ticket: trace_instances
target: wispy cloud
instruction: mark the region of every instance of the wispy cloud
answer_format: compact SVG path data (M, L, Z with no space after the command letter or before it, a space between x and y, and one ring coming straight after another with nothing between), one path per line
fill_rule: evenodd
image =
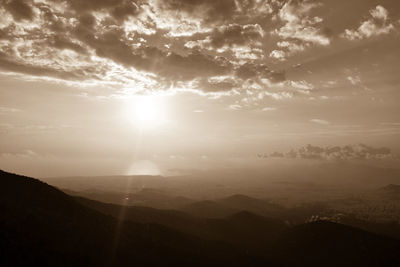
M330 45L331 41L329 36L322 28L323 18L316 16L311 16L310 12L321 5L320 3L313 1L287 1L280 10L278 14L279 19L284 22L283 26L273 31L273 33L284 40L277 43L279 49L271 51L270 57L283 60L288 56L298 52L303 51L308 47L314 45L325 46Z
M21 110L16 108L8 107L1 107L0 105L0 114L5 113L12 113L21 112Z
M274 111L278 109L274 107L265 107L261 109L263 110L261 111Z
M326 120L320 119L311 119L310 122L322 125L330 125L330 122Z

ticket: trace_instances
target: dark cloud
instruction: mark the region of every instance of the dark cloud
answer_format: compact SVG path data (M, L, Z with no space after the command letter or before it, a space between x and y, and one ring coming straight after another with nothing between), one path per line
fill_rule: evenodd
M235 70L236 76L244 80L253 78L262 79L268 79L272 81L273 82L280 82L285 80L285 76L284 72L279 72L273 71L264 64L256 64L249 62L240 66Z
M197 85L196 89L203 90L201 91L208 92L226 92L231 90L238 86L234 78L232 77L227 76L223 77L218 77L217 75L217 77L206 79L201 79Z
M100 12L107 14L119 24L120 24L125 20L130 17L134 17L140 14L140 1L128 0L86 0L82 1L78 0L53 0L54 2L59 3L65 3L68 8L63 15L72 14L76 17L81 17L87 14L90 14L95 11ZM42 9L41 11L44 12L46 7L49 8L50 6L46 4L40 3L35 3L36 6ZM51 17L47 17L48 19L52 19Z
M80 45L76 43L72 42L67 38L61 35L57 35L53 36L48 40L52 45L54 48L61 49L68 49L76 52L77 53L82 54L86 53L86 49L84 48Z
M134 76L139 72L150 75L153 82L156 82L158 88L170 88L174 84L192 83L190 88L206 92L225 92L235 89L241 90L246 86L241 81L252 79L251 83L257 83L260 89L268 86L262 79L267 79L271 82L282 82L285 78L284 72L275 72L261 62L263 56L262 43L265 32L258 23L235 23L233 17L260 9L265 13L271 12L268 2L223 0L219 1L203 0L168 0L164 1L94 0L81 1L75 0L54 0L46 2L10 1L3 1L6 11L12 15L14 20L5 27L0 29L0 39L8 41L0 49L1 69L33 75L53 77L69 80L89 80L104 76L104 71L108 70L118 79L129 81L128 76ZM186 30L195 32L196 37L188 38L169 35L168 22L179 28L178 32L185 34ZM197 19L177 25L173 15L174 11L177 15L184 13ZM183 47L189 39L200 43L206 41L208 47L201 46ZM33 24L29 26L18 21L31 19ZM204 25L199 28L207 30L196 32L197 23ZM98 66L99 62L109 66ZM218 49L225 50L218 53Z
M204 23L209 23L217 21L223 21L230 20L237 9L236 1L232 0L217 0L219 1L211 0L167 0L163 1L160 1L161 8L174 11L186 12L190 14L195 16L202 15L202 19Z
M207 56L199 52L195 52L187 56L182 56L175 54L171 54L166 57L163 62L164 63L160 66L164 67L159 69L160 73L166 76L173 77L184 80L191 79L197 77L211 76L220 75L226 74L230 69L230 65L227 61L222 58L214 58L210 56Z
M93 49L98 56L110 59L116 62L117 64L121 64L127 66L132 66L132 64L140 59L137 55L133 54L131 46L128 43L124 36L126 32L119 28L111 28L108 30L101 32L97 32L93 29L94 25L94 18L91 14L86 14L80 17L79 25L73 30L72 34L81 42Z
M48 49L70 50L76 52L79 57L88 54L88 49L93 51L98 57L108 59L115 63L126 67L157 74L158 80L168 84L180 81L186 81L200 78L205 80L209 77L228 73L231 69L229 61L221 57L210 56L195 50L183 55L162 50L154 46L149 46L139 42L138 38L129 40L124 29L115 25L99 25L92 13L85 11L75 18L79 21L75 26L65 25L57 19L56 15L44 5L39 8L43 11L43 17L47 19L49 28L53 30L53 34L44 34L37 29L30 30L27 37L33 42L26 48L36 55L40 54L33 51ZM79 69L79 67L73 70L69 67L63 74L63 67L59 65L40 66L26 62L22 59L18 59L16 54L1 53L0 56L1 60L0 64L2 69L32 75L53 77L74 80L89 79L99 76L96 69L87 67ZM0 38L10 39L14 30L5 28L0 30ZM210 83L208 88L215 87L207 90L213 91L218 89L226 90L226 85ZM92 9L108 7L112 3L107 1L91 7ZM88 3L84 3L81 9L89 10ZM49 26L54 26L54 22L59 22L56 27L61 30L59 31ZM42 58L37 58L36 62L44 62ZM56 52L48 50L49 56ZM53 59L57 58L56 54Z
M272 153L268 156L275 158L284 158L285 156L283 153L279 152L274 152Z
M128 0L87 0L83 1L79 0L69 0L66 1L71 8L78 12L103 11L107 11L116 18L122 20L128 16L138 15L139 11L138 1Z
M308 145L295 150L293 148L291 151L284 153L278 152L274 152L268 155L268 154L259 155L259 157L284 158L314 159L327 160L357 160L376 159L393 158L394 156L389 148L383 147L378 148L362 144L341 146L325 147L316 146L308 144Z
M139 8L136 3L135 3L131 1L126 1L121 5L119 5L114 8L111 11L111 15L112 13L113 17L120 21L122 21L126 19L128 17L137 15L139 12Z
M28 20L32 20L34 16L34 14L32 8L30 4L30 1L18 0L2 0L4 1L0 1L0 3L13 17L15 21Z
M2 39L9 40L14 39L15 35L14 37L15 28L16 28L14 24L12 24L8 26L0 29L0 39Z
M258 25L245 25L232 24L224 26L216 28L210 36L211 41L211 45L215 48L219 48L225 45L231 46L234 45L246 45L257 40L261 39L263 36L263 32L262 28Z
M176 53L167 52L160 49L142 44L137 48L132 48L132 43L126 39L124 30L117 28L112 28L101 33L95 33L93 30L93 16L86 15L80 20L80 24L75 30L75 34L78 39L93 48L98 56L108 58L119 64L129 67L133 67L139 70L147 71L155 73L169 79L188 80L200 77L225 74L230 68L230 64L222 58L215 58L201 53L197 51L193 51L187 55L180 55Z

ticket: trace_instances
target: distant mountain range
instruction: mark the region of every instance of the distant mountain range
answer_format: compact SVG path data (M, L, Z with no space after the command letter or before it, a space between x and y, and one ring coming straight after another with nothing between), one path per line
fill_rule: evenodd
M79 197L72 197L38 180L0 171L0 266L7 266L255 266L400 266L400 240L377 234L342 224L326 221L315 221L294 226L289 225L279 218L280 206L242 195L238 195L206 203L191 203L183 206L181 210L161 210L147 207L125 206L104 203ZM230 211L218 218L207 218L199 216L198 205L204 211ZM262 215L268 213L277 215L273 218L269 218Z

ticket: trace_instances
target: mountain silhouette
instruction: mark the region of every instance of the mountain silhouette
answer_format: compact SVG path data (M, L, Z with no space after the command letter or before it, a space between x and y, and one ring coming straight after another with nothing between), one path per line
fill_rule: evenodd
M179 211L114 205L70 196L36 179L12 174L0 171L0 266L164 266L400 266L400 241L352 227L326 221L319 221L292 226L286 226L281 220L268 218L248 211L235 212L222 218L201 218ZM234 196L235 201L249 198Z
M203 266L210 263L218 265L252 263L251 257L243 256L238 250L232 255L233 248L217 242L207 241L155 224L139 224L127 221L122 223L110 216L105 215L79 204L76 200L62 192L38 180L0 171L0 206L2 211L0 215L0 249L1 253L0 266L123 266L188 265Z

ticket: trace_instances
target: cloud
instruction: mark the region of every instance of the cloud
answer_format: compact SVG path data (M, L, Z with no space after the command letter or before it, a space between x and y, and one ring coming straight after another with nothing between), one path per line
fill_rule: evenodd
M185 56L173 53L166 53L155 48L145 47L146 48L136 50L142 54L137 54L133 56L135 60L129 63L129 65L141 70L155 73L162 77L174 81L174 80L185 81L194 79L198 77L211 77L217 75L223 75L228 73L231 67L229 62L222 58L214 57L195 51Z
M310 47L310 43L304 42L297 40L293 40L289 41L281 41L277 43L277 47L278 46L280 50L274 50L270 53L270 57L273 58L284 61L288 57L299 52L305 51L304 50L308 47Z
M282 41L277 43L277 46L281 48L286 48L290 53L294 53L304 51L306 47L306 44L301 44L303 43L297 42L297 43L293 41L289 42L290 41Z
M4 114L11 113L21 112L21 110L16 108L8 107L4 107L0 106L0 114Z
M350 75L346 77L349 82L354 86L358 86L364 89L365 90L372 90L366 86L361 79L359 75L354 75L352 76Z
M244 80L251 79L267 79L272 81L273 82L281 82L285 80L285 73L281 71L274 71L270 69L267 65L263 64L255 64L251 62L247 62L241 65L240 65L235 69L235 73L237 77Z
M353 85L357 85L362 83L360 77L356 75L357 76L347 76L347 80L350 81L351 84Z
M94 11L101 11L106 12L112 16L115 20L122 21L128 18L128 17L137 15L141 11L137 3L139 1L129 0L88 0L84 1L76 0L70 0L66 1L70 8L79 13L88 13Z
M278 60L286 60L286 55L285 51L279 50L274 50L268 55L272 58L274 58Z
M288 41L281 41L277 43L278 48L280 49L274 50L270 53L270 57L273 58L284 61L287 57L297 53L300 52L304 51L306 48L310 47L310 43L306 42L303 42L299 40L292 40Z
M34 13L32 9L32 6L28 4L31 1L17 0L2 0L0 3L13 17L15 21L29 20L27 21L29 21L33 19L34 15Z
M264 96L279 100L293 97L301 93L310 93L314 87L304 81L287 81L284 69L274 69L274 63L268 64L267 57L283 60L314 45L327 45L331 40L321 27L322 19L310 15L310 11L320 5L310 1L228 0L103 0L23 1L0 0L2 4L0 8L1 23L0 28L0 68L3 73L17 73L22 77L54 80L85 85L111 86L113 98L140 92L169 91L173 92L186 91L215 96L240 94L250 102L260 101ZM272 33L280 39L272 51L268 47L271 37L271 29L280 26Z
M323 19L317 16L310 16L309 14L311 10L321 5L314 1L288 1L283 5L278 14L279 19L285 24L279 28L274 30L272 33L278 36L284 40L277 43L280 50L275 50L270 53L270 57L282 60L286 56L291 55L297 52L302 51L307 47L313 45L328 46L331 42L329 35L329 31L321 26L323 21Z
M204 82L199 85L204 89L202 90L211 91L229 91L238 86L237 85L235 78L231 76L214 76L209 78L205 81L205 80L202 81Z
M278 109L274 107L265 107L261 109L263 110L261 111L274 111Z
M209 36L210 40L210 44L215 48L219 48L224 46L243 45L247 45L247 44L261 39L264 35L263 30L259 24L249 25L230 24L225 26L223 26L214 30L212 34Z
M384 122L380 123L381 125L388 126L400 126L400 122Z
M279 152L273 152L269 154L259 154L258 156L262 158L279 158L308 159L331 160L360 160L375 159L396 158L396 156L392 154L390 149L385 147L381 147L377 148L363 144L350 145L342 146L332 146L324 147L316 146L308 144L307 146L302 147L298 149L293 149L285 153Z
M166 11L168 15L174 15L187 19L187 14L193 19L199 21L202 27L217 26L230 24L237 19L240 20L251 20L255 18L264 17L273 13L278 1L262 0L248 0L244 1L230 0L165 0L161 1L155 0L150 0L149 2L151 6L163 11Z
M221 0L217 1L211 0L165 0L163 1L159 1L158 3L162 9L171 10L175 12L185 12L193 16L198 16L202 18L203 23L211 23L217 21L225 21L231 18L237 9L236 1L232 0Z
M275 92L277 93L273 92L272 93L268 92L265 92L265 95L271 97L272 99L279 100L288 99L293 98L294 94L292 92L288 92L284 91L285 92Z
M184 53L171 52L154 45L148 45L146 40L139 34L131 32L124 28L123 18L127 16L137 16L141 13L135 3L121 0L115 1L101 0L103 1L66 1L70 8L67 13L51 2L37 4L36 8L39 13L30 23L20 22L9 20L7 26L1 29L0 33L5 40L0 46L0 68L5 71L27 74L32 76L47 77L70 81L96 81L102 83L109 81L122 86L126 86L140 79L149 81L148 85L158 84L157 89L161 90L170 88L175 82L192 80L198 78L206 79L211 76L227 74L231 68L229 61L194 50ZM118 10L125 5L132 5L123 10Z
M229 107L229 109L234 110L238 110L242 109L242 106L238 104L231 104Z
M14 153L0 153L0 157L3 158L35 158L39 156L39 154L29 149Z
M322 125L330 125L330 122L325 120L319 119L311 119L310 122L311 122Z
M372 37L390 33L394 28L393 24L390 21L388 12L383 6L379 5L369 11L371 17L367 20L362 22L360 26L355 30L345 29L345 31L341 36L350 40L358 40Z
M300 92L304 93L308 93L310 91L314 89L314 85L304 80L299 80L301 81L289 81L290 85L294 88L295 88Z
M4 53L0 52L0 69L20 73L37 76L47 76L54 77L62 79L69 79L76 80L82 78L79 71L75 72L74 70L65 70L59 69L55 66L50 66L35 64L31 64L24 62L19 62L14 58L9 56Z
M215 51L220 54L228 55L232 62L239 62L245 60L258 60L263 59L264 55L262 47L262 43L265 32L259 24L240 24L233 23L216 27L211 31L204 34L200 34L185 43L185 47L192 49L206 50L207 53L215 53Z

